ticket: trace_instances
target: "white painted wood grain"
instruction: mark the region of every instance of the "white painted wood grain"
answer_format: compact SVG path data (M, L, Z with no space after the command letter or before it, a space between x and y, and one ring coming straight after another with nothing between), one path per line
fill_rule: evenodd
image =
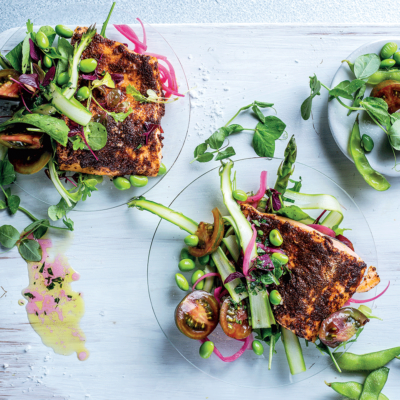
M354 379L354 375L339 375L333 370L327 370L311 379L296 385L267 391L243 389L229 386L206 376L189 365L170 345L160 330L152 313L147 291L146 267L149 244L158 220L155 216L121 207L100 213L74 213L75 231L67 254L73 267L81 273L81 280L74 284L74 289L84 291L86 308L82 326L87 335L91 357L87 362L77 363L75 356L67 357L58 356L44 346L28 323L24 308L17 305L21 290L28 284L26 265L14 250L0 257L0 283L7 291L7 295L0 299L0 399L77 399L114 400L158 398L163 399L204 399L261 398L314 400L339 398L327 389L323 381ZM168 39L180 58L188 75L190 86L197 86L198 99L194 99L190 132L181 156L168 176L147 197L168 203L194 178L211 168L210 164L189 164L194 148L209 130L226 122L239 107L256 99L274 102L279 115L287 124L287 132L296 134L299 160L325 173L350 193L364 213L374 233L378 252L380 273L383 281L392 280L391 288L383 298L376 302L376 312L384 321L372 321L351 350L365 352L399 344L399 279L400 275L399 248L399 200L400 180L390 179L392 187L387 193L378 193L365 184L350 162L337 147L328 129L325 92L315 100L314 121L301 121L299 106L308 93L308 76L314 73L328 85L342 58L365 42L398 35L399 26L329 26L257 25L161 25L155 27ZM240 158L253 155L250 135L243 134L230 139ZM398 398L400 367L398 362L392 366L385 393L392 400ZM22 228L29 221L21 213L11 218L0 213L0 224L11 223ZM30 200L25 194L21 193L22 201L40 215L45 215L45 207ZM285 141L277 145L277 155L284 151ZM6 32L0 36L0 43L10 33ZM4 363L10 367L2 369Z

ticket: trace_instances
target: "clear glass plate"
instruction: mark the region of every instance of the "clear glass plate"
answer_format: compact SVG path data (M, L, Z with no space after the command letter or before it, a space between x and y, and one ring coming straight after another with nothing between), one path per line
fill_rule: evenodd
M301 340L307 371L291 377L282 343L280 340L272 364L272 370L268 371L268 346L264 345L266 356L257 356L250 350L233 363L225 363L214 355L207 359L202 359L199 355L199 342L189 339L178 330L174 321L174 310L185 294L176 285L174 276L178 269L180 251L184 245L183 240L187 233L161 219L152 240L148 260L148 289L153 310L162 331L173 346L189 363L208 375L234 385L253 387L277 387L305 380L322 371L331 364L329 357L321 354L313 344L305 345L305 341ZM341 226L351 229L347 235L353 243L357 253L364 259L367 264L377 266L377 255L373 237L367 222L362 213L349 195L332 180L318 171L301 163L297 163L294 175L295 179L301 176L303 180L302 192L312 194L323 193L335 196L343 208L344 220ZM170 207L197 221L212 221L211 209L217 206L223 215L227 215L220 190L220 179L217 166L193 181L173 200ZM268 170L268 185L273 187L281 159L247 158L235 162L234 169L237 175L237 187L246 191L257 191L259 186L259 177L262 170ZM209 336L224 356L230 356L240 349L241 343L229 338L218 328ZM361 296L354 296L361 299L371 297L371 292ZM184 273L189 282L193 271ZM316 210L315 217L320 213Z
M175 102L166 105L166 111L161 123L164 133L163 162L169 171L179 156L187 136L190 120L190 96L187 95ZM71 12L71 6L47 8L45 13L38 14L32 13L30 18L35 27L35 31L42 25L54 26L58 24L64 24L73 29L77 26L87 26L96 22L99 33L109 10L108 6L96 7L96 13L92 4L78 4L76 12ZM148 186L122 191L117 190L109 177L104 177L103 183L97 186L100 189L84 202L79 202L74 211L97 211L111 208L122 205L134 196L143 195L155 186L166 176L167 175L149 178ZM189 90L187 79L181 63L171 46L157 30L145 23L147 38L148 52L165 55L174 67L181 94ZM24 175L18 174L16 184L33 197L49 205L58 203L60 196L43 170L33 175ZM139 17L129 5L117 3L114 10L106 32L108 38L128 44L129 48L133 49L133 45L114 28L113 24L130 24L141 39L142 37L142 29L135 17ZM18 21L19 25L23 24L9 39L1 49L2 54L6 54L25 38L26 32L25 21ZM0 115L9 115L9 107L7 103L0 101ZM73 186L66 184L67 189Z

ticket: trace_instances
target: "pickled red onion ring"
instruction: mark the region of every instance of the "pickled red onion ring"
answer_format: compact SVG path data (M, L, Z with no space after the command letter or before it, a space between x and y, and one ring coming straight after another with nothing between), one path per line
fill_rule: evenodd
M199 282L206 278L214 276L216 276L221 278L221 277L219 273L207 273L202 276L193 284L192 291L196 289L195 288Z
M387 286L381 293L374 297L369 299L365 299L359 300L351 298L345 303L343 307L349 306L352 303L360 304L370 302L375 300L382 296L387 290L388 289L390 285L390 280Z
M248 276L249 278L249 271L251 259L251 255L254 247L257 235L257 232L253 224L251 227L253 231L253 234L247 247L245 251L243 263L243 273L247 279Z
M257 202L262 199L265 193L266 189L267 175L267 171L263 171L261 172L260 181L260 187L257 193L253 196L249 196L245 202L239 201L238 202L239 204L246 203L253 203Z
M324 234L332 237L335 238L336 236L335 232L331 229L323 225L315 224L310 224L306 225Z
M218 357L224 362L232 362L236 360L248 349L251 344L253 340L253 338L251 334L244 340L244 342L240 350L233 355L228 357L223 356L218 349L214 345L214 349L213 351L216 355ZM203 343L207 341L211 341L207 338L199 341Z

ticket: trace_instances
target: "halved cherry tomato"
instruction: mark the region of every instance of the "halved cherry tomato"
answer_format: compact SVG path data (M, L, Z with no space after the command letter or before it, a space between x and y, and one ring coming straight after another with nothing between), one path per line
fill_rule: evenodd
M42 146L43 133L38 134L18 133L8 132L10 133L0 133L0 144L1 144L11 149L40 149Z
M8 158L11 163L14 167L15 171L21 174L33 174L38 172L46 166L49 161L51 157L51 152L44 148L39 149L30 150L8 149Z
M19 76L18 72L12 69L4 69L0 71L0 99L15 99L19 98L19 85L11 80L9 79L12 78L17 79Z
M355 251L352 243L349 239L342 235L337 235L336 238L338 240L347 246L352 250Z
M222 328L225 334L230 337L236 339L243 339L250 335L252 329L248 321L248 316L245 303L244 302L238 303L234 303L230 297L227 297L223 302L221 308L219 321Z
M218 208L214 208L212 211L214 219L214 225L202 222L201 222L196 233L199 239L199 244L195 247L189 247L189 253L195 257L202 257L209 254L213 253L218 247L224 236L224 225L223 218Z
M366 324L369 320L365 315L355 308L349 307L345 307L336 312L333 313L322 322L319 332L319 339L326 345L333 348L337 347L339 344L348 340L356 333L358 329Z
M388 109L389 113L393 113L400 109L400 82L395 80L387 80L382 82L375 86L371 92L370 97L382 98L388 105Z
M201 290L196 290L184 297L182 301L178 305L175 312L175 321L178 328L183 334L192 339L199 340L204 339L218 326L219 310L219 305L215 298L208 292Z

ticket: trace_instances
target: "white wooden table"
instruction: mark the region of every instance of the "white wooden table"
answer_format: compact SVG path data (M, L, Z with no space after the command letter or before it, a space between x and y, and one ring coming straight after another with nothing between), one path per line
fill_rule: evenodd
M63 357L46 348L28 323L24 307L19 307L20 292L28 283L26 265L15 250L0 257L0 284L7 292L0 300L0 399L83 399L110 400L159 398L164 399L220 399L245 398L302 399L315 400L340 398L325 387L324 380L362 380L362 376L339 375L331 368L309 380L292 386L268 390L252 390L230 386L208 377L189 365L171 346L159 328L152 312L148 295L146 277L147 256L151 238L158 221L155 216L120 207L102 213L74 213L75 231L68 242L66 253L72 265L81 275L81 280L73 285L74 289L85 293L86 312L81 325L87 336L87 345L91 352L90 360L79 363L75 356ZM399 255L399 200L400 180L391 179L392 189L383 193L376 192L363 181L353 165L337 148L328 128L325 93L315 100L314 121L302 121L299 111L300 104L308 94L308 76L314 73L328 86L341 60L364 42L398 35L399 26L203 25L157 25L157 29L166 37L181 59L191 86L197 86L193 99L192 119L189 134L181 156L166 179L150 192L147 197L167 204L192 180L215 165L211 164L189 164L195 146L215 128L224 124L238 108L255 100L274 102L280 118L286 123L289 134L295 133L298 145L298 160L318 169L333 179L351 195L364 213L374 233L378 253L380 274L383 281L391 280L392 284L387 294L377 301L375 313L383 318L383 322L373 320L351 350L360 353L399 345L400 316L398 311L400 266ZM240 158L254 155L250 135L244 133L231 140ZM390 399L398 398L400 364L393 363L389 379L384 391ZM21 228L29 222L21 213L11 218L1 212L0 224L10 223ZM39 215L45 215L47 209L22 193L22 202ZM129 290L121 291L121 281L130 281ZM282 154L286 141L277 144L277 155ZM9 31L0 35L0 45L8 37ZM116 364L113 357L117 354L120 361Z

